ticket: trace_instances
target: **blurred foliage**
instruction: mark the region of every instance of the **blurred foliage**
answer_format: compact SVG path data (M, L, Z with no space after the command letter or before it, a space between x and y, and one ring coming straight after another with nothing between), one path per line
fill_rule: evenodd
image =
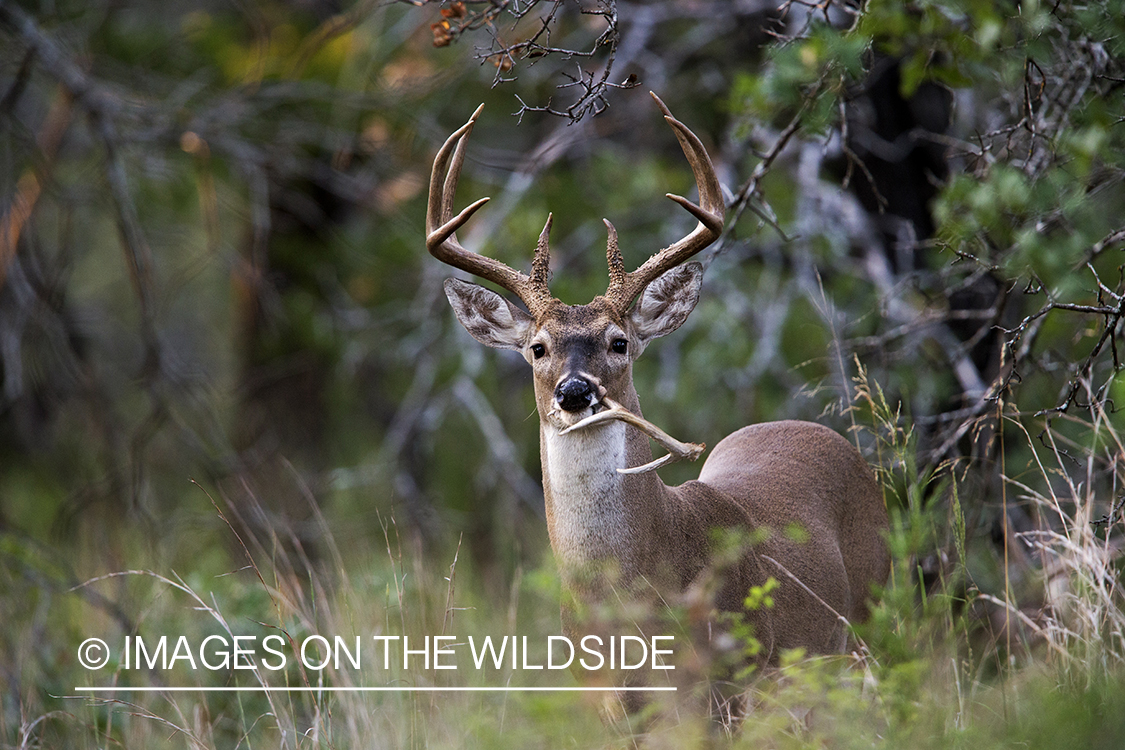
M429 164L438 146L483 100L457 202L494 197L461 234L464 245L524 268L548 212L554 212L552 292L570 304L605 290L603 215L615 222L629 267L691 229L692 219L661 196L692 191L691 172L645 91L652 87L704 141L732 198L727 235L700 258L709 266L702 301L681 331L651 347L634 369L646 417L680 438L712 444L744 423L780 418L815 418L850 434L880 471L895 518L896 577L863 637L871 650L842 677L832 662L793 663L757 696L761 722L731 743L1000 746L1018 739L1040 747L1059 732L1108 746L1120 740L1119 564L1124 377L1118 349L1125 317L1125 4L939 0L844 2L465 3L280 0L258 3L0 3L0 601L10 616L0 643L0 734L6 744L75 745L66 693L86 675L73 666L74 647L90 629L128 635L147 617L169 629L186 621L177 581L235 619L301 632L358 621L414 633L441 629L451 551L463 535L459 589L481 633L515 626L549 634L558 628L539 485L537 422L526 365L517 355L485 351L455 324L440 287L448 271L424 252L423 227ZM267 712L313 747L388 732L389 744L496 744L495 703L458 703L428 736L406 719L426 701L394 698L357 731L318 722L332 709L355 717L365 704L181 703L199 747L237 744ZM589 707L554 699L520 701L503 736L572 738ZM102 704L83 707L86 728L140 745L164 731ZM835 721L795 727L789 708L811 695ZM669 483L694 478L698 467L676 465L661 472ZM72 588L94 576L142 568L155 571ZM698 726L685 719L668 737L692 737ZM578 742L614 744L611 731ZM241 570L249 553L264 577Z

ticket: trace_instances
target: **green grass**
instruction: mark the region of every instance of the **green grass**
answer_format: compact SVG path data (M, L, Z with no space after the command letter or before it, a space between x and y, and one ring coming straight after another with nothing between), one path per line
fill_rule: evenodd
M1022 505L1039 526L992 540L967 521L966 473L950 466L923 473L915 466L913 435L905 420L861 374L856 413L878 460L893 520L894 575L868 623L858 628L851 653L829 658L790 653L777 670L758 671L734 692L743 716L713 718L706 674L712 655L683 636L699 626L685 610L666 613L679 621L668 693L655 693L644 710L629 717L605 708L605 693L328 692L319 687L579 686L570 670L474 667L466 640L527 635L535 665L549 636L559 634L559 587L548 553L539 565L519 565L500 582L485 580L455 544L422 546L390 517L333 517L316 512L318 552L309 555L281 529L235 532L224 520L232 511L197 486L172 525L157 533L135 521L72 533L67 543L48 543L6 532L1 537L4 689L0 733L3 747L365 748L370 747L654 747L1117 748L1125 743L1125 622L1120 587L1120 517L1112 515L1123 446L1114 422L1104 414L1034 435L1029 421L1009 414L998 496L973 497L973 503ZM150 646L165 634L169 656L181 635L190 647L267 636L287 658L281 669L193 669L183 653L168 670L125 669L120 652L125 637L140 634ZM361 639L362 666L311 670L297 663L298 644L314 635ZM427 636L449 636L455 670L425 669L416 654L406 669L396 642L388 669L377 636L409 636L413 648ZM297 693L131 692L90 697L74 689L86 685L211 687L262 684L313 689ZM78 645L88 637L104 638L116 654L110 665L92 672L77 663Z

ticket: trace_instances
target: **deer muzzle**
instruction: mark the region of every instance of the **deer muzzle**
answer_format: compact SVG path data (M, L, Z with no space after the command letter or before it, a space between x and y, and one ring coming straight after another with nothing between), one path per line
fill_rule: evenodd
M583 411L591 407L600 400L599 390L603 390L586 377L574 375L563 378L556 387L554 394L555 400L559 408L566 412L575 413Z

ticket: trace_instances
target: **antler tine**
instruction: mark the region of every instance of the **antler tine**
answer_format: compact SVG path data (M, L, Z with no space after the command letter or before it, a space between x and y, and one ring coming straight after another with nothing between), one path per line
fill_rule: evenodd
M681 196L669 193L667 197L687 209L700 222L693 231L677 242L653 255L635 271L625 274L622 279L613 272L611 259L611 282L606 295L622 312L626 311L647 285L666 271L678 265L699 252L717 239L721 234L724 226L725 206L721 187L710 158L698 137L685 125L674 117L661 99L655 93L650 92L676 136L681 148L693 171L700 196L699 206ZM616 239L611 231L610 247L607 254L612 258L616 252Z
M537 288L541 288L542 293L550 297L547 286L549 274L549 236L553 219L553 214L549 213L542 231L539 237L536 250L533 258L530 279L531 284Z
M468 207L452 221L453 200L464 159L464 145L483 107L482 103L466 123L447 139L435 157L429 189L427 213L427 247L438 247L450 237L481 206L490 199L484 198ZM451 155L453 164L449 164ZM455 238L452 243L457 245Z
M606 226L608 234L607 245L607 261L610 279L610 289L625 283L628 275L625 269L623 259L619 248L617 231L612 223L607 219L602 220Z
M496 284L518 296L533 315L537 315L551 300L546 281L548 250L546 236L549 231L551 221L549 217L535 254L532 277L528 276L511 268L502 262L465 249L455 237L455 233L480 208L491 199L487 197L479 199L454 216L454 198L464 160L467 140L483 108L482 103L466 123L449 137L435 156L429 190L427 213L427 250L437 259L449 265Z

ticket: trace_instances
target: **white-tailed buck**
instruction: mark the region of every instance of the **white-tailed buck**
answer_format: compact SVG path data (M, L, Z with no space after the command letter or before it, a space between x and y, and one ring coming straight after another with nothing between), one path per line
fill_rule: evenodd
M507 289L524 303L526 312L489 289L450 278L444 288L459 321L475 339L489 346L520 351L533 368L548 532L567 592L578 606L604 603L626 591L655 591L671 602L707 572L720 575L713 603L719 611L742 612L749 589L775 577L774 607L745 612L769 660L788 647L823 653L843 650L848 632L842 620L863 621L872 584L885 584L889 570L884 503L869 466L854 447L838 433L812 422L785 421L746 426L717 443L702 468L699 480L668 488L652 469L669 459L698 457L703 447L676 441L642 418L631 365L653 339L674 332L690 314L701 292L702 266L685 262L720 236L726 207L710 158L697 137L654 96L694 172L699 192L699 204L668 194L700 222L690 234L651 257L634 272L625 271L613 226L607 221L609 289L586 305L569 306L554 298L547 288L549 215L527 275L462 247L454 234L489 198L481 198L454 216L454 197L469 134L481 109L446 141L435 158L429 192L426 247L436 259ZM748 539L741 554L717 567L712 555L723 531ZM652 462L651 437L671 452ZM564 610L564 627L573 635L578 625Z

